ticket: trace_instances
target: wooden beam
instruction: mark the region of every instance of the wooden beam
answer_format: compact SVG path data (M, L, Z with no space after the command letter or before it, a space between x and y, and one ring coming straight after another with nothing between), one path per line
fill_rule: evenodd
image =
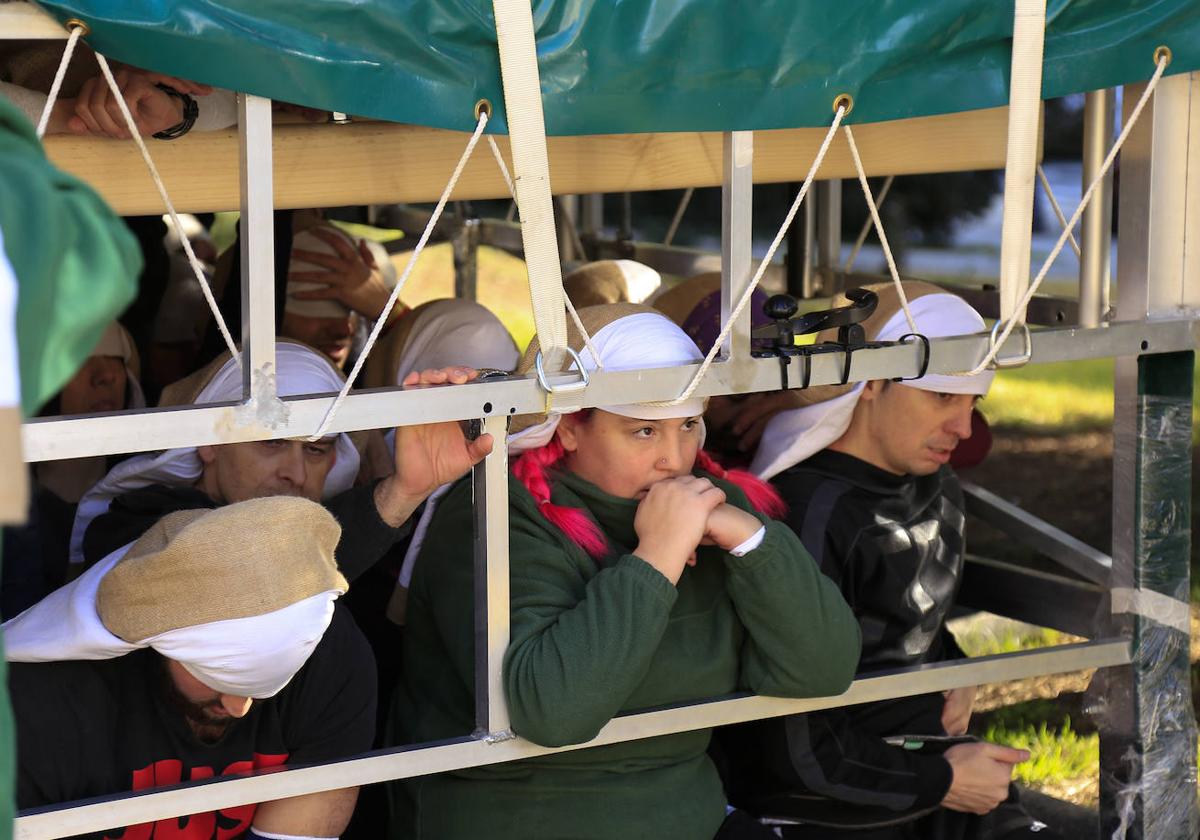
M277 123L274 134L276 207L287 208L339 206L353 204L432 202L437 199L467 140L466 134L430 128L360 120L349 125ZM551 182L556 194L636 191L721 184L721 133L684 132L549 138ZM1007 108L992 109L855 126L855 135L869 175L906 174L1001 168L1004 164ZM236 130L191 134L176 141L152 141L149 146L178 210L194 212L236 209L239 205ZM91 183L120 214L135 215L164 212L137 148L131 142L60 135L46 138L46 149L54 163ZM755 139L754 181L758 183L801 181L825 133L824 128L757 131ZM509 194L492 157L482 146L468 165L453 197L459 199L504 198ZM855 177L844 137L836 138L819 175L823 178ZM508 156L508 137L500 137L500 148Z
M0 40L17 39L66 39L69 33L50 15L34 3L21 0L0 2Z

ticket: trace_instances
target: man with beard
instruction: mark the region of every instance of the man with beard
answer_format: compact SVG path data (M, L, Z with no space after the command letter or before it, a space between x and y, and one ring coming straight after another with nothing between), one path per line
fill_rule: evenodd
M4 626L11 669L9 683L17 727L19 807L23 809L222 776L247 775L267 767L328 761L361 753L371 746L375 715L375 674L367 644L337 600L349 588L333 557L341 531L334 518L318 504L300 498L277 497L238 502L215 510L184 510L167 515L130 546L114 552L75 580ZM349 788L261 804L251 804L125 828L124 838L326 838L339 836L353 811L358 790Z

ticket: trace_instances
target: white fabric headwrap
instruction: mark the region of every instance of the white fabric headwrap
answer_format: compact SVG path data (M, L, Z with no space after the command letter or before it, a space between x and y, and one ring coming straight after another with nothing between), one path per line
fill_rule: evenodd
M124 364L130 399L126 409L144 408L146 404L143 390L132 367L133 360L137 357L131 337L125 328L116 320L108 324L97 345L89 356L103 356L120 357Z
M514 341L500 320L485 307L473 301L457 299L446 299L433 302L419 309L399 358L396 384L400 384L410 372L459 365L478 369L489 368L511 371L517 366L520 356Z
M87 528L95 518L107 512L113 499L128 492L156 484L192 485L201 477L203 467L195 446L137 455L118 464L80 500L70 539L70 563L83 563L83 538ZM307 347L288 342L276 342L277 388L280 397L339 391L344 381L327 359ZM335 442L336 460L325 481L322 497L328 498L351 488L359 471L359 453L349 437L341 432ZM196 397L195 404L237 401L242 398L242 378L240 366L231 358Z
M703 356L691 338L678 326L664 315L653 313L636 313L616 320L604 326L592 336L592 344L600 355L606 372L616 372L688 364L701 361ZM628 417L653 420L702 416L706 401L702 398L693 398L675 406L662 406L639 403L602 406L602 410ZM542 423L508 436L509 453L518 453L543 446L552 439L561 415L552 414ZM599 367L586 346L579 354L587 371L592 372ZM577 366L573 363L568 370L575 370Z
M656 313L636 313L616 320L604 326L592 336L592 344L601 357L605 371L623 371L686 364L700 361L703 356L691 338L667 317ZM677 406L659 406L636 403L601 407L606 411L628 417L652 420L703 416L706 401L702 398L693 398ZM416 527L400 573L399 585L407 586L411 579L412 571L439 500L448 488L442 487L429 497ZM553 413L542 423L508 436L508 447L510 455L541 447L552 439L561 416ZM579 353L585 367L589 372L597 370L596 361L586 348ZM570 370L577 369L573 361Z
M779 413L768 422L750 469L762 479L767 480L824 449L841 437L849 427L859 398L865 386L861 381L848 393L828 401ZM921 333L929 338L942 338L976 333L986 329L982 317L968 304L956 295L945 293L926 295L911 301L910 309ZM986 395L992 383L994 371L989 370L974 376L955 376L929 374L919 379L904 381L904 385L928 391L944 393ZM896 341L910 332L903 310L892 316L874 339L881 341Z
M109 632L97 614L96 599L101 579L128 553L132 543L108 555L76 579L2 625L7 660L13 662L39 662L112 659L150 646L167 658L178 661L195 677L212 690L235 696L265 698L276 695L303 666L328 627L339 591L331 590L265 614L198 625L169 631L136 643L127 642Z

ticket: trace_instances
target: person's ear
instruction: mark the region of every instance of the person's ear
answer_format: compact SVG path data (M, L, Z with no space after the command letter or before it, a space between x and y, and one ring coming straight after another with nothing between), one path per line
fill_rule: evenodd
M577 451L579 446L578 427L578 420L574 414L566 414L561 417L555 433L560 443L563 447L564 451L569 452Z
M215 461L216 455L215 447L210 445L204 445L197 447L197 454L203 465L210 465Z
M886 380L870 380L865 383L863 392L860 396L860 400L866 401L870 402L878 398L881 393L885 390L885 386L888 384Z

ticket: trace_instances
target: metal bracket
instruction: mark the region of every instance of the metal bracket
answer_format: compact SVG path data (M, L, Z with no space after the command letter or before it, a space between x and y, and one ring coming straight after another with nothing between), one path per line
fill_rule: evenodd
M577 381L554 385L549 382L544 367L542 350L539 350L535 358L536 379L539 385L546 393L544 412L548 413L553 410L563 413L575 412L581 408L582 399L590 380L589 374L584 366L579 354L568 346L563 349L573 359L580 377Z
M1023 350L1020 355L1006 358L996 356L993 363L996 368L1014 368L1023 366L1031 361L1032 355L1032 338L1028 324L1023 322L1020 326L1023 336ZM996 321L991 331L989 339L989 353L995 350L998 333L1003 323L1002 319Z

